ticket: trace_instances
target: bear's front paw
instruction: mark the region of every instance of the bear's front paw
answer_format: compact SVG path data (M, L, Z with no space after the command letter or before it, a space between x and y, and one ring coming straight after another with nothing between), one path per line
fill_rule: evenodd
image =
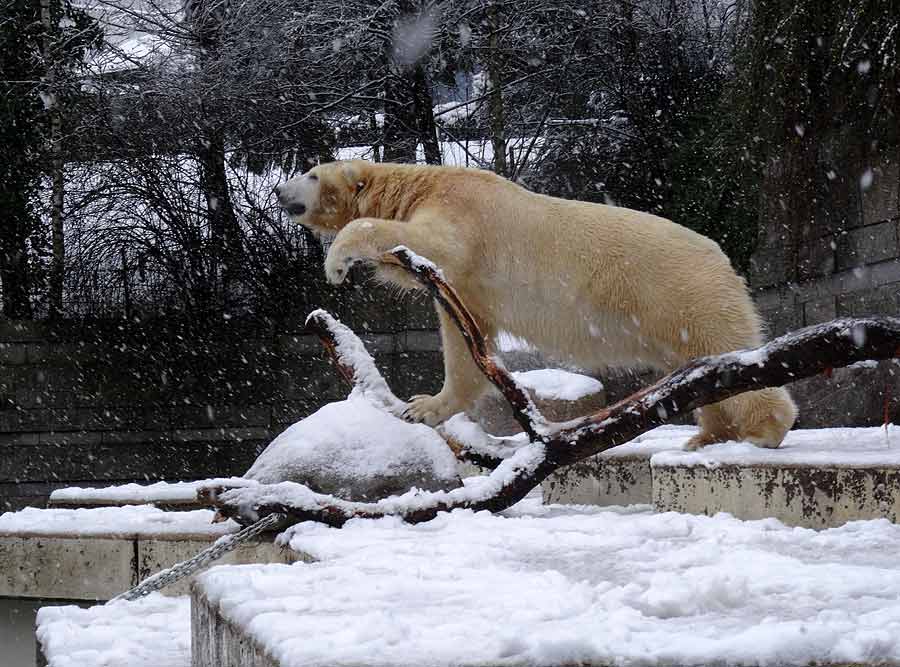
M331 284L338 285L342 283L346 278L350 269L355 262L352 257L329 252L325 261L325 273L327 281Z
M434 427L462 410L439 394L434 396L428 395L415 395L409 401L409 405L403 416L409 421L423 423Z

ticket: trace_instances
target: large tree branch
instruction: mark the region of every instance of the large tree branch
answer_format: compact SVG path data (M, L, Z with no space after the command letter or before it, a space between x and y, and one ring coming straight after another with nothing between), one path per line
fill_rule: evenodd
M489 352L477 323L437 268L404 248L396 248L385 260L406 267L426 286L459 327L478 366L509 401L529 440L478 484L445 492L413 492L372 503L354 503L314 492L301 485L290 483L232 489L208 488L201 491L201 498L217 508L221 514L247 520L276 512L285 514L292 522L312 520L338 527L351 518L373 518L396 514L411 522L428 521L440 512L458 508L499 511L510 507L557 469L622 444L682 413L748 391L781 385L864 360L890 359L900 356L900 318L877 317L841 319L792 332L754 350L740 351L696 360L652 385L593 415L561 424L546 422L518 383ZM343 352L343 374L362 387L367 362L357 351L363 344L351 333L335 343ZM310 321L327 323L330 316L319 311ZM362 371L345 362L349 359L361 359ZM479 444L467 443L475 452Z

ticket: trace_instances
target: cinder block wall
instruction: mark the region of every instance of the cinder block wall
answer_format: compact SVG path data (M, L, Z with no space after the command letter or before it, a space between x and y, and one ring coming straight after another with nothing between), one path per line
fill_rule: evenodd
M814 194L805 207L797 206L783 180L779 186L779 170L788 168L775 163L770 185L763 192L762 231L759 247L752 259L749 279L755 298L772 336L842 316L899 315L900 307L900 152L893 150L873 157L833 160L822 154L813 176ZM801 408L799 425L806 427L872 425L882 424L885 417L895 422L900 418L900 368L894 361L836 371L832 379L815 378L795 383L791 387ZM801 237L792 252L791 233Z
M61 486L89 486L136 481L183 480L243 474L260 450L283 429L329 401L346 397L347 389L325 359L317 337L304 331L303 318L312 308L322 304L361 335L394 390L402 396L435 391L443 378L439 336L432 306L427 300L412 301L360 291L328 296L309 306L297 306L297 320L276 330L232 319L190 332L175 322L162 320L126 323L120 320L86 323L0 322L0 511L44 503L51 490Z

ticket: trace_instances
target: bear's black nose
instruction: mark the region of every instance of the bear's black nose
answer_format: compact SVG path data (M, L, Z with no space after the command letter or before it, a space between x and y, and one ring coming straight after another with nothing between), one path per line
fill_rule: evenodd
M291 202L284 205L285 210L289 213L293 215L303 215L306 211L306 206L301 203L295 203Z

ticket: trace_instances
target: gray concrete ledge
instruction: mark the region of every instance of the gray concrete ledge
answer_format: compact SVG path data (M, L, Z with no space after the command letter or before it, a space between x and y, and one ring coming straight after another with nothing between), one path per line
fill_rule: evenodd
M859 468L799 466L734 466L725 465L714 468L699 466L657 466L653 468L653 504L658 511L671 511L710 515L720 512L726 512L745 520L776 518L789 525L819 529L838 526L850 521L885 518L895 523L900 522L900 470L893 468Z
M212 543L216 537L197 535L129 538L9 535L0 535L0 597L105 601L131 588L148 576L189 558ZM246 543L214 564L289 563L309 558L264 540ZM187 595L191 579L187 579L163 590L164 595Z
M649 456L634 455L625 457L608 458L596 457L569 467L553 475L542 484L544 503L582 504L591 505L621 505L650 504L653 500L652 477Z
M213 605L197 587L193 587L191 593L191 643L192 667L279 667L280 663L272 657L250 637L241 632L221 616L217 605Z
M781 450L760 450L750 447L735 460L733 451L712 446L695 455L679 452L688 431L671 430L660 435L645 434L646 441L638 440L568 468L550 477L542 486L545 503L608 505L652 504L656 510L711 515L724 511L744 520L775 518L788 525L821 529L857 520L885 519L900 524L900 447L886 443L883 449L873 449L872 439L881 429L845 429L837 449L826 430L818 447L818 431L793 431Z

